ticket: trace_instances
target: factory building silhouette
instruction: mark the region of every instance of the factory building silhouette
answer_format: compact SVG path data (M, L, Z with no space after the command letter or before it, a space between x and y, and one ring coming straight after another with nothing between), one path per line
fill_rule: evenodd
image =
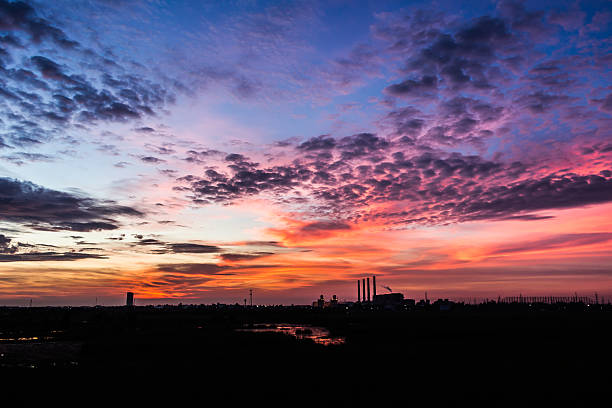
M416 302L412 299L405 299L403 293L397 293L377 294L376 279L375 274L372 278L372 286L370 286L370 277L357 279L357 301L353 302L339 303L336 295L333 295L330 301L326 302L323 295L312 303L313 307L323 308L341 306L347 307L356 305L373 306L380 309L395 310L403 308L405 306L414 306Z
M360 280L357 281L357 303L372 303L379 306L399 306L404 303L404 298L403 294L399 293L377 294L376 279L375 274L372 278L372 291L373 297L370 296L370 277L361 279L362 287L364 288L363 292L359 290L360 286Z

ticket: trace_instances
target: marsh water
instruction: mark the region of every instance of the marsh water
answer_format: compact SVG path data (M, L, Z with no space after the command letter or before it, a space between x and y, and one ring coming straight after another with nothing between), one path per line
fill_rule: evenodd
M327 345L340 345L345 343L345 339L342 337L335 337L331 336L329 330L325 328L304 324L276 323L270 324L257 324L240 329L237 330L242 331L259 333L268 332L281 333L292 336L298 339L309 339L318 344Z

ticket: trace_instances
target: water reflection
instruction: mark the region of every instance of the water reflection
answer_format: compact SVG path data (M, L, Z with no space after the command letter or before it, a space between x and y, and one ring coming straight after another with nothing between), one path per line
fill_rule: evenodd
M36 336L31 336L33 337L2 337L0 338L0 342L26 342L44 340L53 340L54 338L55 337L47 336L40 337Z
M53 336L65 332L62 330L51 330L48 335L34 336L27 336L21 333L12 333L0 332L0 343L26 342L46 341L53 340L57 337Z
M238 329L238 331L257 332L273 332L287 334L299 339L312 339L315 343L325 345L340 345L345 343L345 339L342 337L332 337L326 328L301 324L290 324L282 323L280 324L255 324L242 329Z

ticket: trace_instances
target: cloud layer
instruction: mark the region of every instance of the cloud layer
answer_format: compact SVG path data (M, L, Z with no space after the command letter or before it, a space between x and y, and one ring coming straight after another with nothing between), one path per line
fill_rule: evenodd
M0 220L5 221L24 224L30 228L45 231L73 231L82 232L98 230L113 230L119 228L119 224L115 218L120 216L141 217L143 213L133 208L119 205L110 200L98 200L84 196L48 189L29 182L6 178L0 178Z
M570 55L564 55L557 36L572 35L571 30L559 23L562 12L552 15L511 2L500 2L495 13L463 21L425 10L403 14L381 13L372 29L378 41L380 58L394 58L402 61L396 72L402 79L385 87L380 105L387 111L379 118L377 131L346 136L320 135L286 148L283 155L292 159L269 166L238 153L230 154L201 173L181 177L175 191L189 191L195 204L228 203L261 195L291 208L300 203L305 217L357 222L377 220L386 224L436 224L492 219L537 219L533 212L609 202L612 196L610 175L612 160L604 141L610 137L610 116L601 112L607 98L595 101L590 94L608 95L606 84L596 80L606 65L605 51L610 45L596 38L590 38L591 49L579 49ZM596 161L575 153L578 149L599 155ZM555 49L560 55L548 56Z

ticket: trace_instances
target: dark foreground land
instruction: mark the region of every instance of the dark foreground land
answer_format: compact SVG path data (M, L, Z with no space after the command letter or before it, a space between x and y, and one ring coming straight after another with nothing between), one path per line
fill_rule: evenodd
M569 305L562 310L526 305L487 305L459 308L449 311L421 310L394 312L356 308L318 309L306 307L265 307L247 308L224 305L147 307L0 308L0 367L152 367L190 367L213 362L282 361L286 364L304 364L314 361L326 361L326 369L333 369L332 364L343 359L382 370L395 366L416 370L426 367L453 367L457 370L484 369L495 372L552 370L577 371L602 370L612 359L612 311L601 306ZM343 344L323 345L279 333L256 333L240 329L273 326L281 323L309 325L328 329L331 338L344 340Z
M556 397L579 399L593 391L589 384L601 392L600 380L609 385L609 374L612 367L612 311L609 306L576 304L556 308L534 305L493 305L456 308L450 311L420 310L395 312L366 310L358 308L321 309L292 307L185 306L181 307L0 308L0 366L4 368L22 367L88 369L118 372L159 373L186 373L193 370L221 376L240 378L272 372L289 376L296 373L329 380L398 381L410 384L416 379L432 384L473 380L476 393L488 393L490 384L503 383L509 379L519 379L520 388L504 392L512 394L524 387L552 384ZM332 339L344 339L344 344L324 345L280 333L241 331L253 327L273 327L280 323L294 323L327 328Z

